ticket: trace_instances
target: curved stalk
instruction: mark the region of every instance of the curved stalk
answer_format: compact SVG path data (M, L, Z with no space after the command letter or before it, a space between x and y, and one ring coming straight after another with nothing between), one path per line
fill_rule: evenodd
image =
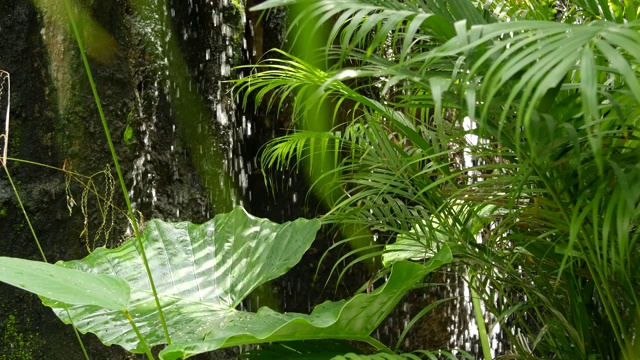
M482 347L483 356L485 360L492 360L491 350L489 342L489 338L484 321L484 317L482 311L481 306L478 295L475 289L475 285L477 278L477 274L473 270L469 269L469 285L475 318Z
M129 322L131 324L132 328L141 342L143 348L146 355L149 360L154 360L154 358L149 348L141 334L139 330L128 311L124 310L123 313Z
M158 311L162 326L167 344L171 344L170 336L156 289L143 245L136 218L132 208L131 203L115 149L101 104L96 87L84 49L77 25L74 19L68 0L65 0L65 7L71 23L76 40L78 44L83 63L88 77L104 130L111 153L125 201L127 206L129 218L131 223L139 246L140 252L153 295L156 307Z
M86 360L90 359L82 340L79 333L77 329L73 324L72 316L69 312L68 308L65 304L64 308L69 318L72 325L73 330L76 337L83 353Z
M29 217L26 212L25 208L15 185L9 172L7 167L3 165L3 169L4 169L13 191L20 208L27 222L27 224L33 237L35 240L37 247L44 262L48 262L41 245L36 234Z
M8 153L9 133L10 127L9 129L10 107L11 97L10 80L10 76L8 72L0 69L0 76L2 77L6 76L7 82L7 102L5 124L5 132L0 135L0 138L4 138L4 143L1 160L2 166L6 168L6 162Z
M365 342L374 347L378 350L381 351L392 354L394 353L392 350L382 343L376 339L370 336L369 337L361 339L361 341Z

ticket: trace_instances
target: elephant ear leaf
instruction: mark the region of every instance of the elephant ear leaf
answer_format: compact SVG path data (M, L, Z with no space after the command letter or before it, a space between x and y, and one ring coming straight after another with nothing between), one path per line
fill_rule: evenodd
M230 213L218 215L206 223L196 224L186 222L170 223L154 219L148 222L142 235L142 241L172 341L184 343L203 339L209 330L239 313L234 308L256 287L285 273L298 262L311 245L320 226L319 220L300 219L282 224L251 216L239 206ZM115 249L99 248L82 260L59 262L59 266L80 270L86 273L113 275L126 281L131 289L131 298L127 309L139 329L149 346L165 344L165 338L136 239L132 239ZM144 350L123 312L97 305L57 301L50 298L43 298L43 303L52 308L65 323L72 322L82 332L93 332L107 345L117 344L132 352L140 353Z
M129 307L130 293L130 288L124 280L113 276L87 273L73 269L68 269L42 262L16 258L0 257L0 281L37 294L70 304L83 305L93 305L114 310L125 310Z
M333 302L325 302L315 307L310 314L288 313L278 313L266 307L261 308L257 313L253 313L237 311L223 319L218 318L201 341L181 342L176 340L159 353L162 360L185 359L192 356L224 347L268 342L319 339L346 339L367 342L375 346L376 341L372 341L370 334L377 328L409 290L427 274L452 259L439 253L423 265L409 262L398 262L393 264L389 278L385 284L371 293L359 294L348 300Z
M268 342L313 339L350 339L370 342L370 335L414 284L423 279L426 274L451 260L450 254L437 254L423 265L400 261L393 264L388 281L370 294L359 294L349 300L321 303L310 314L282 313L263 307L257 313L235 310L236 306L257 286L283 274L299 261L312 242L320 226L320 221L300 219L282 225L253 217L237 207L233 212L216 216L213 220L201 225L186 223L167 223L156 220L148 222L142 238L172 343L159 353L162 360L182 359L224 347ZM137 247L138 241L130 241L113 250L99 248L85 259L58 264L86 272L112 275L124 279L132 290L128 311L148 346L165 344L165 339L150 287ZM63 321L74 324L81 332L94 332L104 344L117 344L133 352L140 353L143 348L123 313L92 305L75 305L44 299L44 303L52 308Z

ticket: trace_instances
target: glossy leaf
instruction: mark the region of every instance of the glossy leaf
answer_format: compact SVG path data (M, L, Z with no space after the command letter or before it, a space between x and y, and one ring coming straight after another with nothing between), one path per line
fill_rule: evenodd
M200 341L214 328L237 318L245 318L253 315L233 310L256 287L283 274L296 264L311 244L320 225L318 220L299 219L293 222L278 224L251 216L239 207L230 213L218 215L213 219L201 225L186 222L172 223L154 220L147 223L142 239L172 340L181 343ZM83 260L58 263L62 266L99 274L107 274L124 279L131 288L131 301L128 310L149 346L161 344L165 342L155 304L135 240L130 240L116 249L99 248ZM65 300L76 327L83 332L94 332L104 344L118 344L133 352L142 352L142 347L128 321L122 313L101 304L89 305L77 305L64 299L53 298L44 300L64 322L70 323L64 303L55 300ZM59 267L61 271L77 271ZM236 335L232 329L228 336Z
M0 281L15 286L33 293L70 304L93 306L114 310L124 310L129 306L130 292L128 284L120 278L108 275L93 274L73 269L68 269L42 262L6 257L0 257Z
M423 262L429 259L433 260L433 264L443 265L452 261L452 252L447 244L437 245L435 241L429 244L422 242L423 238L419 241L405 237L403 237L393 244L385 246L385 251L382 256L383 265L386 267L390 266L397 262L406 260L421 261ZM440 246L440 250L436 250L436 246Z
M230 309L225 314L221 314L209 323L203 340L186 343L175 341L160 353L162 359L171 360L183 358L224 347L255 343L311 339L347 339L367 341L369 336L387 316L408 290L430 272L451 261L451 256L444 252L438 254L424 265L406 262L399 262L394 265L387 283L370 294L360 294L347 301L325 302L315 307L311 314L287 313L278 313L266 307L261 308L257 313L240 312Z
M394 264L388 282L372 293L357 295L349 301L326 302L317 306L311 314L279 313L265 307L254 313L235 310L236 306L256 287L284 273L297 263L311 244L320 225L318 220L298 220L280 225L250 216L240 207L230 213L219 215L209 222L199 225L184 222L171 224L154 219L147 224L142 239L171 337L172 343L160 353L161 359L179 359L221 348L244 344L290 340L339 338L375 342L369 336L391 311L407 291L430 272L451 260L450 252L438 254L424 265L402 262ZM130 241L116 249L99 248L83 260L67 262L59 265L84 271L118 276L125 280L132 289L131 304L127 309L148 345L153 346L165 343L153 298L137 247L138 241ZM106 344L118 344L133 352L142 352L143 348L126 318L120 312L96 305L73 305L45 298L45 304L52 307L63 321L70 323L65 306L69 308L75 326L83 332L93 332Z

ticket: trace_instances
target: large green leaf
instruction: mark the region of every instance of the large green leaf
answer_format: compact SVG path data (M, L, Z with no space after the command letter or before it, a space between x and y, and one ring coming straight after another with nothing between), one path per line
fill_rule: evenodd
M320 225L320 221L300 219L282 225L248 215L242 208L237 208L230 213L219 215L204 224L198 225L185 222L169 223L158 220L149 221L142 235L142 240L172 340L181 343L202 340L211 329L242 314L233 309L257 286L283 274L298 262L311 244ZM58 263L58 265L91 273L112 275L124 279L131 288L131 301L127 309L149 346L165 343L165 338L138 247L138 242L133 239L115 249L99 248L83 260ZM58 298L45 298L43 302L52 308L64 322L71 323L64 306L69 309L74 324L81 332L94 332L104 344L118 344L133 352L142 352L143 348L123 313L102 304L80 304Z
M298 262L311 243L321 223L317 220L298 220L280 225L251 216L239 207L232 212L216 216L213 220L201 225L186 223L167 223L156 220L147 223L142 239L171 337L172 343L160 353L161 359L178 359L224 347L253 343L308 339L353 339L377 343L369 336L411 287L428 273L451 260L450 254L437 254L434 259L423 265L406 262L394 263L388 282L371 294L360 294L348 301L326 302L316 307L311 314L279 313L263 306L256 314L234 309L255 287L284 273ZM115 275L125 280L131 288L131 301L127 310L149 346L165 343L157 310L137 247L137 241L131 240L116 249L98 249L85 259L58 264L87 272ZM122 311L114 311L100 306L67 304L44 298L44 304L52 307L63 321L70 323L65 306L69 309L74 324L81 331L94 333L106 344L118 344L133 352L142 352L143 348Z
M221 316L212 321L202 341L193 341L189 343L174 342L160 353L162 359L173 360L187 357L224 347L246 344L281 341L313 339L348 339L366 341L371 339L368 335L374 331L406 293L410 289L427 274L452 260L450 251L448 255L439 253L424 265L407 262L394 263L389 280L380 288L369 294L359 294L347 301L325 302L315 307L311 314L287 313L278 313L266 307L261 308L257 313L252 313L237 311L227 312L226 316Z
M46 296L69 304L84 305L92 305L113 310L124 310L129 306L130 290L126 282L117 277L106 275L91 274L76 270L63 268L47 263L16 258L0 257L0 281L7 283L42 296Z

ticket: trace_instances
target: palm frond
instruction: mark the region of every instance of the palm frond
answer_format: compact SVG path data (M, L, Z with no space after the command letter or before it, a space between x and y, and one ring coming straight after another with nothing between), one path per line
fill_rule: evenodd
M637 23L617 24L598 22L583 26L549 22L522 21L518 22L493 24L473 27L469 30L460 29L457 37L425 57L445 57L458 56L464 58L466 76L460 81L462 93L473 93L476 101L467 103L467 113L473 115L477 106L482 109L478 120L484 122L492 119L496 109L501 109L497 130L524 127L528 137L534 137L532 121L543 116L545 96L552 95L550 100L566 98L570 93L580 90L580 102L582 107L582 122L575 119L562 119L576 128L584 126L588 129L592 126L601 127L601 123L595 121L618 105L611 100L621 93L640 101L640 88L634 63L640 60L640 55L634 50L640 46ZM594 130L589 138L595 153L601 142L600 131ZM534 150L535 155L539 150L530 148L540 141L530 140L528 151ZM521 132L516 132L515 145L520 147ZM488 50L481 53L476 52L484 47ZM619 119L628 122L634 119Z
M302 12L292 21L292 25L304 24L314 18L314 22L309 29L314 32L323 24L331 21L334 25L330 31L327 42L327 49L337 38L345 54L352 49L365 45L367 53L372 54L375 49L383 49L390 33L394 39L403 39L402 52L406 53L409 47L416 37L427 35L436 37L440 40L445 40L453 35L453 29L450 24L463 19L475 24L483 24L487 22L480 11L470 2L465 0L453 0L446 3L430 0L414 0L401 2L393 0L378 0L374 2L363 0L269 0L251 9L255 10L263 10L275 7L289 5L302 5Z
M573 22L544 21L551 1L488 1L482 6L466 0L445 1L425 0L390 1L339 0L335 1L269 0L261 8L285 4L307 5L295 22L315 21L310 26L332 26L323 52L328 68L323 70L287 54L259 66L264 71L238 81L236 89L245 91L245 103L252 95L276 108L291 100L297 115L316 109L321 101L334 107L334 127L331 131L294 133L267 145L262 166L282 169L293 162L318 160L329 153L335 167L319 175L314 185L333 198L325 222L346 227L363 226L373 231L377 241L346 253L333 268L343 276L348 268L379 255L410 247L427 254L434 241L447 242L459 264L479 275L472 283L488 309L509 328L522 330L508 334L523 357L586 358L590 356L632 357L638 314L640 252L638 224L640 212L640 159L639 102L640 25L636 0L617 4L601 0L582 0L555 19ZM462 129L464 119L477 121L476 129ZM352 241L347 239L335 243L332 250ZM464 157L473 157L473 164L465 164ZM503 303L494 302L496 292Z

